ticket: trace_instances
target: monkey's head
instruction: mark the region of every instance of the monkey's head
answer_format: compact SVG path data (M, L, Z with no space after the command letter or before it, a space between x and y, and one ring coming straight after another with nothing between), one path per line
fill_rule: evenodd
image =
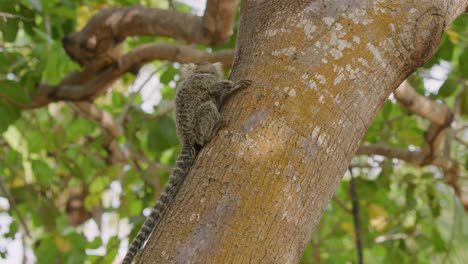
M194 74L202 73L215 75L221 78L223 78L224 74L223 73L222 64L219 62L213 64L206 62L200 62L193 64L191 63L182 65L180 71L182 79L185 79Z

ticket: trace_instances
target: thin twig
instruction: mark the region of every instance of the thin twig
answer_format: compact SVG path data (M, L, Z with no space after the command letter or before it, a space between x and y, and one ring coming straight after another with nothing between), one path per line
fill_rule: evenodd
M350 184L350 194L352 202L352 210L354 226L355 234L356 246L358 261L359 264L363 264L363 253L361 236L361 232L359 214L359 201L353 174L351 168L349 168L349 172L351 177Z
M351 214L352 212L352 210L341 200L337 197L335 196L333 196L332 200L337 203L337 205L341 208L347 213Z
M461 144L467 148L468 148L468 143L463 141L460 137L456 136L455 139L455 141L459 142Z
M24 230L26 234L29 238L33 238L31 236L28 228L21 213L20 212L17 207L14 199L8 191L4 182L2 178L0 176L0 189L3 194L7 199L13 211L16 213L20 223Z
M159 109L156 114L149 116L145 119L152 120L157 120L161 118L161 117L174 111L175 109L175 103L172 101L167 104Z
M155 74L165 68L170 64L168 62L163 64L158 68L152 71L144 81L138 88L135 92L132 93L129 97L128 103L125 105L119 118L118 119L117 124L122 125L128 113L133 102L141 91L151 79Z
M34 19L32 18L27 18L23 16L4 12L0 12L0 17L4 20L2 21L6 22L8 18L17 18L27 21L31 21Z

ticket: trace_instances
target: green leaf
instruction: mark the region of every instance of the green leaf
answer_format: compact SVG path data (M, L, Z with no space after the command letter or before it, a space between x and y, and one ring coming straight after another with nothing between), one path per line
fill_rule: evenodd
M468 49L464 49L464 50L460 56L459 55L459 60L458 65L461 77L465 78L463 79L468 79Z
M18 221L14 220L13 220L9 226L9 228L8 233L4 234L5 238L9 238L14 239L17 232L18 232L19 226Z
M27 140L28 145L28 149L30 153L36 153L40 152L45 149L47 144L46 141L40 131L34 130L29 130L31 131L27 131L27 133L23 133L23 135Z
M74 62L66 58L68 58L64 51L61 47L61 42L53 42L52 49L48 52L45 67L43 73L43 77L47 83L51 85L55 85L59 83L63 78L67 74L79 68Z
M98 236L96 237L90 242L88 242L87 247L87 248L92 249L96 249L100 247L100 245L101 247L103 242L101 238L101 237Z
M457 88L458 84L459 84L457 80L453 78L449 77L444 83L439 90L438 93L441 97L447 97L453 94Z
M112 91L112 105L115 107L122 107L125 103L126 99L124 95L120 92L116 91Z
M14 42L16 38L18 32L19 24L18 26L19 19L16 17L7 17L5 18L1 18L0 25L0 30L2 33L3 37L3 41L10 42ZM16 15L15 6L14 7L15 3L14 1L7 1L1 4L0 11L11 15Z
M120 243L120 239L118 237L114 236L108 240L106 247L106 251L105 260L109 261L109 263L116 257Z
M70 141L74 141L81 137L91 134L91 132L95 130L96 125L94 123L87 119L81 118L77 118L67 127L66 131L67 137Z
M0 134L1 134L7 130L10 125L14 122L21 116L19 108L11 105L12 104L7 103L0 99Z
M387 120L391 113L393 104L391 101L387 100L384 104L381 111L382 111L382 115L385 120Z
M166 71L163 72L160 77L160 82L166 85L168 85L170 81L174 80L174 76L177 74L177 70L171 65L172 66L167 67Z
M459 33L464 32L467 30L468 20L468 15L465 13L456 18L450 26L450 28L454 30Z
M85 197L84 206L85 204L85 209L89 211L92 211L93 208L101 202L101 194L90 194Z
M9 164L21 164L22 160L22 154L17 151L13 149L7 149L6 160Z
M37 181L41 183L49 183L53 178L54 174L53 172L46 163L40 160L31 160L31 162L32 170L34 174Z
M38 249L36 251L37 263L57 263L59 252L57 248L54 240L49 236L50 237L43 237L40 241Z
M465 92L461 100L460 108L461 112L462 115L464 116L468 116L468 92Z
M410 209L412 209L417 206L416 205L417 203L415 197L415 188L416 188L415 184L411 183L408 183L408 186L406 190L406 206ZM413 179L414 179L415 176L411 174L406 174L408 175L404 178Z
M440 234L440 233L436 227L435 226L432 230L432 242L434 246L436 252L444 252L448 250L447 244L442 238Z
M143 201L139 200L135 200L137 201L133 201L130 206L130 215L140 215L143 210Z
M19 83L15 81L7 80L0 80L0 94L6 97L7 97L13 101L23 104L28 104L30 101L29 97L26 91L22 88L21 88ZM1 101L5 100L0 98Z
M98 193L99 194L107 188L109 184L110 180L108 177L98 177L92 181L89 186L89 192L94 194Z
M175 96L176 89L172 88L167 85L164 85L161 89L160 91L161 95L164 100L173 100L173 99Z
M148 147L149 149L159 153L177 144L178 144L178 139L176 134L175 121L170 117L165 115L161 117L158 121L151 126L150 131L148 135Z
M75 232L73 232L65 237L67 243L68 241L72 246L70 250L66 256L67 258L66 263L70 264L79 263L84 263L86 258L86 248L87 242L85 237L81 234L79 234Z

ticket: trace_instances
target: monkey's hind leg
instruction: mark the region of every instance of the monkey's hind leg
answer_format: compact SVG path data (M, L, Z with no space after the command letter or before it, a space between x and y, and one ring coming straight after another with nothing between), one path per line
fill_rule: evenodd
M211 140L211 139L215 134L219 128L221 124L220 119L220 114L216 106L212 101L209 101L204 103L197 109L196 113L196 117L195 132L200 145L204 145Z

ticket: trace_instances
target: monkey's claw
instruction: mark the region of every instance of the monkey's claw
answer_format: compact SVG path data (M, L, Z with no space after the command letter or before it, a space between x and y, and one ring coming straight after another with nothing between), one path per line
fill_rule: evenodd
M237 84L240 88L244 88L249 87L252 83L252 81L250 80L245 79L247 80L242 80L237 83Z

